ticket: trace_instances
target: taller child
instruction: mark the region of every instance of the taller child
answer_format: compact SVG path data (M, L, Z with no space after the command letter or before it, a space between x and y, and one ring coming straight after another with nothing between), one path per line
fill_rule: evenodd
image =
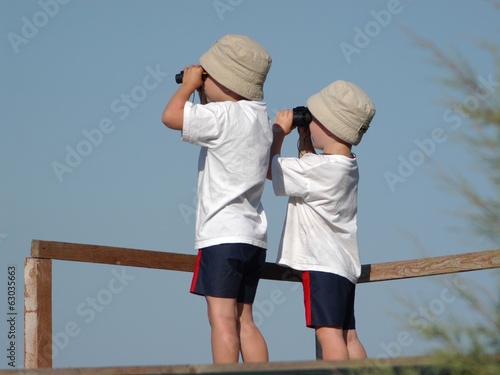
M198 166L198 179L195 244L198 254L190 292L205 296L211 332L212 357L214 363L238 363L240 353L244 362L268 362L268 352L265 340L253 320L252 308L261 271L265 262L267 243L267 219L261 202L268 166L272 133L266 105L263 101L263 88L272 60L265 48L245 35L226 35L217 41L199 59L200 65L192 65L184 68L183 81L168 103L162 115L162 122L171 129L180 130L182 140L201 147ZM201 104L192 104L188 99L197 89L200 94Z

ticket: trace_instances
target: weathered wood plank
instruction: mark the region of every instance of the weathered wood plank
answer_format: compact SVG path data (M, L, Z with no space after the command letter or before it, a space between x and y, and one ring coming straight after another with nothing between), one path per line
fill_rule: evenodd
M370 282L392 280L445 274L499 268L500 268L500 250L489 250L487 251L475 252L460 254L400 261L381 263L363 266L361 277L358 282Z
M33 240L31 254L33 258L38 258L129 266L189 272L193 271L196 259L195 255L156 251L132 249L117 247L94 245L49 241ZM500 250L489 250L485 251L445 256L363 265L359 283L410 278L461 272L496 268L500 268ZM266 279L284 281L300 281L300 273L267 261L261 278Z
M35 258L44 258L56 260L62 260L93 263L108 264L157 269L172 270L192 272L194 268L196 258L194 255L135 249L117 247L61 242L32 240L31 256Z
M52 261L49 259L42 259L26 258L24 264L24 368L48 368L52 367Z
M320 374L331 375L379 373L376 371L389 368L401 370L405 369L420 370L422 374L430 374L429 370L438 364L436 358L430 357L405 357L399 358L378 360L378 359L339 361L302 361L238 364L216 365L208 364L190 365L153 366L118 367L59 368L51 369L32 369L0 371L0 375L7 374L16 375L36 375L49 374L80 375L149 375L172 374L276 374Z

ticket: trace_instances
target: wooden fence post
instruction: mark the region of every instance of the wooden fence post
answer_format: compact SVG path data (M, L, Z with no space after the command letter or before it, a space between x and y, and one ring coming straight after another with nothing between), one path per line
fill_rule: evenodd
M25 258L24 269L24 368L52 368L52 259L47 259Z

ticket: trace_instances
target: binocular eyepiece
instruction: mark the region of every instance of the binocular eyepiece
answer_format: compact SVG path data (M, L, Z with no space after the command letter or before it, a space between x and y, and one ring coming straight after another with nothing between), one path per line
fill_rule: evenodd
M292 127L309 126L312 120L312 115L308 108L304 106L301 106L293 108L293 114Z
M181 84L183 81L183 77L184 71L181 71L181 72L175 75L175 80L177 84ZM203 83L206 79L208 75L208 73L204 71L203 70L202 77L202 78Z

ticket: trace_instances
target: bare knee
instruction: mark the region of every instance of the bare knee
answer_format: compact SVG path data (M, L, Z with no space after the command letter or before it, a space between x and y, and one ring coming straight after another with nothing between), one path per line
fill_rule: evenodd
M236 326L236 307L234 301L227 299L218 298L212 297L207 297L207 310L209 322L212 327L221 327L228 326L232 327Z
M323 360L344 360L349 359L349 354L346 343L343 330L340 328L332 327L328 327L318 327L316 330L316 335L321 346L322 350Z
M356 331L353 329L347 331L345 336L350 359L363 359L367 358L367 354L365 349L358 337Z
M254 329L258 329L254 322L253 317L251 305L239 304L238 307L237 323L239 328L242 335L251 333Z
M347 343L352 342L358 340L357 334L355 330L349 330L345 331L345 338Z

